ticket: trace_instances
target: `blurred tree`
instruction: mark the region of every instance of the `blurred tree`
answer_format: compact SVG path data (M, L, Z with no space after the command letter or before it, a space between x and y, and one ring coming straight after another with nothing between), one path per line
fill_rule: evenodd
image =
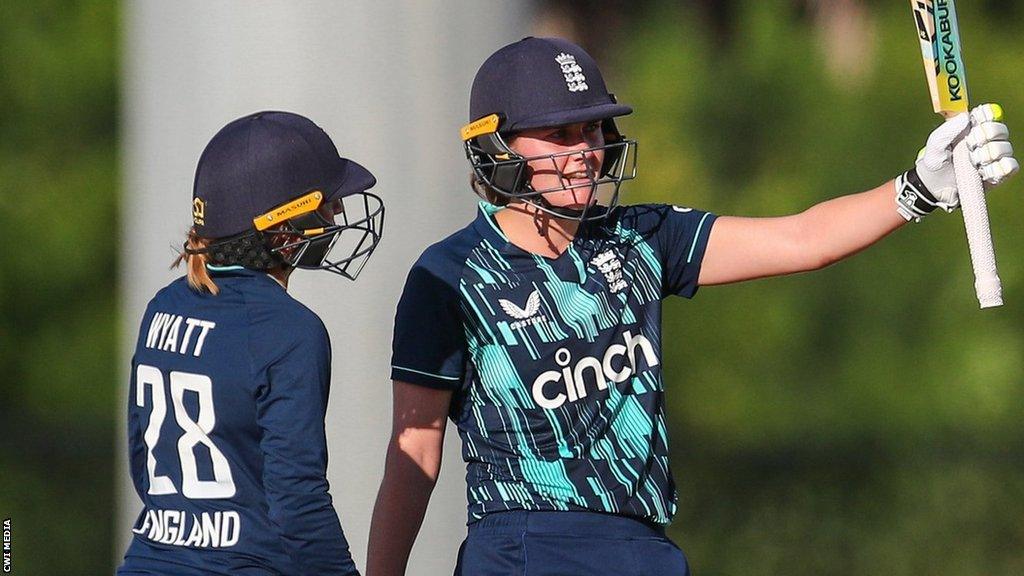
M977 310L960 215L940 215L901 231L866 253L814 275L703 289L695 301L671 301L666 308L666 368L675 468L682 497L673 532L700 574L1024 574L1024 428L1019 424L1024 386L1024 268L1024 229L1014 222L1019 177L989 197L1008 306L984 313ZM616 95L637 110L619 124L641 142L640 175L626 195L633 201L655 201L698 206L721 214L774 215L796 212L820 200L873 187L907 168L939 117L932 115L907 3L843 2L645 3L629 10L628 33L601 47ZM996 99L1007 107L1011 132L1024 133L1017 110L1023 110L1020 26L1006 25L1006 14L1018 14L1019 2L988 7L964 3L959 7L975 102Z
M98 574L110 572L113 511L113 440L114 401L121 371L116 368L116 249L118 232L116 148L117 84L116 80L117 6L109 1L0 2L0 211L5 217L0 236L5 249L0 252L0 361L3 368L3 399L0 403L0 515L12 518L15 541L15 574Z

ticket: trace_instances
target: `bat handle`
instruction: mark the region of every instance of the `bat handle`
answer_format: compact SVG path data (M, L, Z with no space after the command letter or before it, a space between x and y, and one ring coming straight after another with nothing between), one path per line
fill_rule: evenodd
M957 184L975 279L976 294L982 309L1003 305L1000 280L998 275L982 179L970 158L968 146L964 138L954 147L953 158Z

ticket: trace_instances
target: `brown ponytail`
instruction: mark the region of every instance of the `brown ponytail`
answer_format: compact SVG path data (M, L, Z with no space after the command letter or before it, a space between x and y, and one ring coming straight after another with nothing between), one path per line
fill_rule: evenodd
M176 268L184 262L187 267L187 277L189 285L195 290L201 292L206 291L214 295L219 294L219 289L210 276L206 266L210 258L208 253L204 252L191 254L182 249L170 267ZM209 248L210 240L200 237L193 228L188 231L185 247L190 250L199 250Z

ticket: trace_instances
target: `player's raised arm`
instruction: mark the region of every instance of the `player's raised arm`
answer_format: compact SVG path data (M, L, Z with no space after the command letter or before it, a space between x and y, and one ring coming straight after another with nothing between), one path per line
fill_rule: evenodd
M712 228L698 281L700 285L715 285L819 269L863 250L910 220L919 220L938 207L950 212L960 205L952 159L952 146L966 137L975 167L990 189L1018 170L1000 108L994 104L975 108L970 117L966 114L950 119L933 132L914 169L870 191L831 199L796 215L773 218L719 217Z
M871 191L840 197L818 204L799 214L772 218L719 217L711 231L698 282L703 286L729 283L819 269L866 248L906 222L893 207L894 183L890 181Z
M438 390L395 380L393 384L393 429L386 456L385 471L374 508L369 538L367 568L367 576L396 576L404 574L413 543L420 529L429 499L439 474L445 428L452 392L447 390Z

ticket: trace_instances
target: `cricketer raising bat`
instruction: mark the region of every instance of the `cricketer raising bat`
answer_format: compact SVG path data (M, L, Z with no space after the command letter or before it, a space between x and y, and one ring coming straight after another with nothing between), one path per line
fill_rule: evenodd
M956 15L954 0L911 0L918 31L927 79L935 112L948 118L970 111L960 35ZM982 180L971 160L966 139L962 139L953 150L954 167L975 279L975 289L981 308L1002 306L1001 284L998 276Z

